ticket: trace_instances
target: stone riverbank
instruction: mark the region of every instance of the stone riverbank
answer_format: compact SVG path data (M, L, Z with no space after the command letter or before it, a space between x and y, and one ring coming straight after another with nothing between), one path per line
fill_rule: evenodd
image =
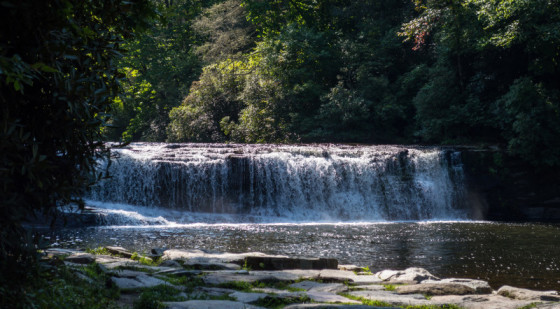
M148 256L141 256L119 247L107 247L88 252L84 251L52 248L45 251L45 260L61 261L77 276L86 281L92 281L102 275L108 288L118 288L120 292L119 305L124 308L138 307L139 300L146 301L147 295L153 298L148 301L171 308L291 308L454 308L477 309L560 308L560 296L557 291L536 291L506 286L494 291L486 281L461 278L438 278L423 268L410 268L403 270L385 270L375 273L356 265L339 265L335 259L319 259L297 258L259 253L226 253L197 250L155 249Z

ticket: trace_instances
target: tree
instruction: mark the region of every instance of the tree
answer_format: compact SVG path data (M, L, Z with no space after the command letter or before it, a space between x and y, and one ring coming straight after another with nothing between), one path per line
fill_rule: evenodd
M135 30L146 26L153 13L148 1L140 0L132 2L118 0L96 1L59 0L38 2L24 1L4 1L0 3L0 25L2 30L0 44L0 181L2 192L0 199L0 282L11 284L10 288L0 287L0 293L15 293L17 285L33 274L25 263L33 264L37 248L26 241L26 232L22 225L22 221L39 213L52 213L57 206L72 204L83 205L80 197L85 188L101 176L95 169L97 158L107 154L103 145L101 129L107 118L111 100L119 91L118 82L121 77L114 62L122 53L125 40L132 37ZM1 296L0 306L7 305L13 299Z

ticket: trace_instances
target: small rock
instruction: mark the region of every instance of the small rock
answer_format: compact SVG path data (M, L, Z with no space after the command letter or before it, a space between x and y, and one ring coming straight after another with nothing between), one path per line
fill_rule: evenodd
M472 288L465 285L450 283L424 283L420 284L399 286L395 290L397 294L413 294L436 295L460 295L475 294L475 290Z
M560 301L560 297L556 291L535 291L527 289L517 288L505 285L501 287L497 292L497 294L506 297L513 299L522 300L529 300L552 301Z
M151 250L151 254L156 256L160 256L160 257L164 255L165 250L168 250L164 248L154 248L152 249Z
M86 253L82 253L84 254L77 254L69 256L66 259L65 257L65 262L68 262L76 264L90 264L96 261L93 255Z
M122 247L112 246L108 246L104 247L109 253L127 258L131 258L133 254L133 253L129 251Z
M119 269L117 270L112 270L112 274L120 278L135 278L142 275L146 275L146 273L141 271L137 271L125 269Z

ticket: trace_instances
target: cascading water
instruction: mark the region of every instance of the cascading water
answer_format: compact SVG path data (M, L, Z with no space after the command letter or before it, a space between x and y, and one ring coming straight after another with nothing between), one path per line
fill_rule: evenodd
M276 221L313 222L464 219L468 218L464 203L463 172L460 157L456 152L436 148L389 146L307 145L235 145L213 144L169 144L135 143L125 148L113 150L117 157L112 163L109 170L112 177L95 186L87 196L90 203L97 206L113 203L162 208L171 213L179 211L195 215L205 214L222 218L226 213L234 222L267 222Z

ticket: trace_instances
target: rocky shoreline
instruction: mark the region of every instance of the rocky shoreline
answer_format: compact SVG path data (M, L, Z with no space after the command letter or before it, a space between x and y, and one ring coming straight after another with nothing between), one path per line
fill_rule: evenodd
M403 270L384 270L373 274L369 269L353 265L339 265L336 259L314 259L262 254L258 252L244 253L209 252L200 250L154 249L148 256L141 256L119 247L105 247L88 251L50 248L44 251L44 261L69 268L77 277L92 283L102 277L107 287L121 291L117 303L122 308L142 308L141 301L171 308L291 308L430 308L501 309L536 308L560 308L560 296L557 291L536 291L506 286L493 290L487 282L481 280L458 278L438 278L422 268L410 268Z

